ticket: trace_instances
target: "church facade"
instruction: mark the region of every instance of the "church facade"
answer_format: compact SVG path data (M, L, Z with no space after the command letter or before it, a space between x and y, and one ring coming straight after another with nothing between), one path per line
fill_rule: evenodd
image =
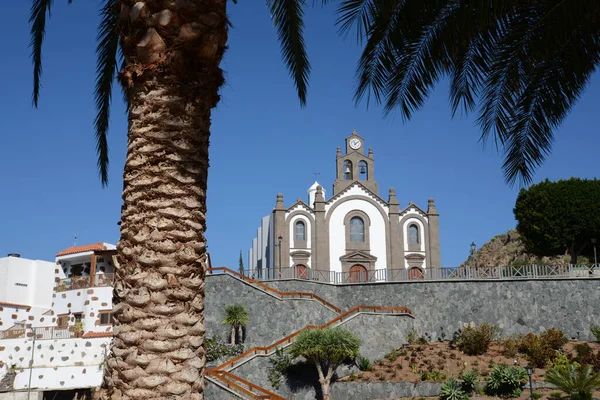
M300 199L293 204L286 207L282 193L278 194L273 212L262 219L248 256L248 265L253 276L265 279L272 279L278 275L282 277L310 278L334 281L326 277L328 273L340 277L336 282L386 280L386 275L405 271L409 276L418 277L428 268L440 268L439 216L433 199L429 198L426 210L411 202L402 209L393 189L389 189L387 201L380 197L378 185L374 176L374 158L372 148L365 153L364 139L354 131L345 141L345 153L338 147L336 157L336 176L331 197L327 199L325 189L316 181L308 190L307 203Z

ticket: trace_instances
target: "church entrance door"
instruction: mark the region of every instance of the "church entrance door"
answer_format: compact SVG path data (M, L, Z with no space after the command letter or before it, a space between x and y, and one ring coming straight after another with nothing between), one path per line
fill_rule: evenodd
M298 279L308 279L308 268L305 266L301 264L299 264L295 266L295 277Z
M367 269L363 266L358 264L353 266L352 266L349 271L349 282L354 283L362 282L366 282L368 279L368 275Z
M413 267L409 269L408 274L408 279L411 280L422 280L423 278L423 274L420 268L416 267Z

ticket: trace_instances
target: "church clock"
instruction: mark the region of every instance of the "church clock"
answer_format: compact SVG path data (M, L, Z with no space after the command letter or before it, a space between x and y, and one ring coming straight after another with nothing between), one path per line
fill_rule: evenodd
M354 138L349 141L349 145L351 149L356 150L360 148L361 147L361 143L360 139Z

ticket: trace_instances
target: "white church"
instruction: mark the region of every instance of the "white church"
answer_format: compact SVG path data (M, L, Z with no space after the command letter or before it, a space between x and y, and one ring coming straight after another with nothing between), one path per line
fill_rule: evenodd
M374 176L374 158L372 148L365 154L365 140L354 131L345 141L345 155L338 146L336 157L336 177L331 198L327 198L325 190L317 181L308 189L308 202L300 200L289 206L285 206L283 194L278 194L275 207L270 215L263 217L248 255L248 275L260 279L299 278L341 283L394 280L392 275L403 274L410 278L421 278L427 268L440 268L439 216L433 199L429 198L426 210L412 203L401 208L393 188L389 190L387 201L380 197L378 185Z

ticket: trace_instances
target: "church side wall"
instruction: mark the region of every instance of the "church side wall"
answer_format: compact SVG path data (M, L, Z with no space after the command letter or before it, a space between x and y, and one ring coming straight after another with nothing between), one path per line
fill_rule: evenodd
M386 229L387 221L385 221L380 212L373 204L364 200L354 199L343 202L333 210L329 219L329 230L331 270L337 272L342 272L340 257L346 254L346 232L344 222L344 217L350 212L354 210L360 210L368 215L371 222L370 230L370 254L378 258L375 264L375 269L385 269L387 265L386 234Z
M313 282L293 281L268 282L270 286L283 291L311 291L344 310L358 305L407 306L415 313L415 325L421 334L428 333L435 339L444 333L447 340L453 332L469 322L498 324L505 336L541 331L551 328L562 329L569 338L593 339L589 331L590 324L600 322L600 308L596 306L600 300L600 279L576 279L536 280L471 281L431 281L341 285L330 285Z

